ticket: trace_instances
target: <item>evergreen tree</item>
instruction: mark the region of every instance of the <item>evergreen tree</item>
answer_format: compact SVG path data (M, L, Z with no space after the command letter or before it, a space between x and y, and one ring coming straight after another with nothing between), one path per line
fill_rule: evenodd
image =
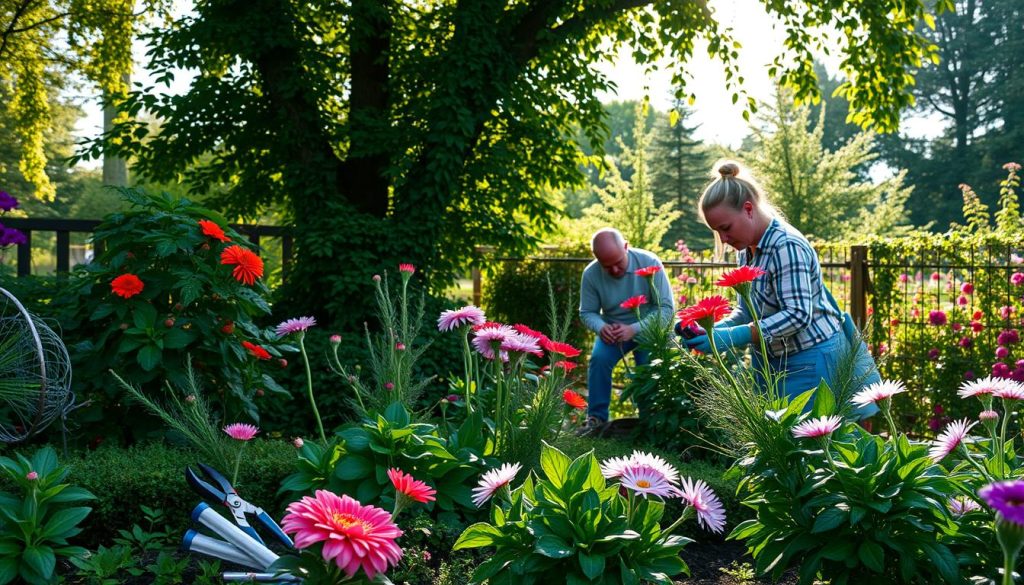
M632 135L635 146L631 148L621 139L619 145L622 151L622 163L631 178L625 178L626 172L620 171L620 165L609 158L606 186L592 186L600 201L585 210L580 222L584 231L591 232L606 226L618 228L632 246L650 250L658 250L666 234L681 214L673 200L657 205L650 184L647 154L652 138L647 126L647 118L643 113L646 109L643 104L636 104L636 121Z
M852 238L865 234L891 234L909 229L906 225L905 202L912 188L903 186L905 171L876 185L857 176L855 169L877 158L873 150L874 133L862 132L833 152L823 145L825 117L822 111L812 131L808 132L810 109L805 106L796 106L791 93L779 88L774 104L763 104L760 116L761 125L753 129L758 142L753 154L752 169L769 195L772 202L792 224L810 238L831 240Z
M665 248L671 248L676 240L682 239L694 249L713 246L713 238L707 227L699 220L696 210L699 194L709 181L709 172L712 161L705 146L692 136L699 126L688 124L692 112L682 100L677 100L671 113L667 116L657 116L650 150L651 186L656 204L661 205L671 202L675 209L682 211L679 218L674 222L661 243Z

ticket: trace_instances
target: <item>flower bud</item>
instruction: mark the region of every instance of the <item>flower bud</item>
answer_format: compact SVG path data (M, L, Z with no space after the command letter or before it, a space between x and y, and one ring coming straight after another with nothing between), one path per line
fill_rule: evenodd
M381 281L381 277L379 274L375 274L372 278L373 282L378 283L382 282Z
M395 386L394 383L390 382L386 382L384 385L385 389L388 390L393 390Z
M998 420L999 416L998 412L991 410L984 410L979 413L978 417L980 421L985 422L990 422Z
M287 367L288 365L288 361L284 358L280 358L278 361L279 365L282 369Z
M123 331L127 329L129 327L127 323L122 323L119 325L119 329Z
M403 351L407 348L406 347L404 343L399 342L395 344L395 349L398 351Z
M227 321L221 328L221 332L229 335L233 333L235 327L233 321Z
M459 400L459 396L453 393L453 394L448 395L446 398L449 402L453 403L458 401Z
M292 442L293 446L297 449L301 449L303 447L304 443L303 439L300 437L295 437Z
M173 318L166 318L164 322L165 327L170 328L174 327L175 321Z
M189 395L185 397L185 401L190 404L195 402L197 398L193 395Z
M329 340L331 345L336 346L340 345L340 344L342 340L342 336L338 334L334 334L330 336Z
M263 397L265 393L263 389L261 388L260 388L256 390L255 395L258 397Z
M30 481L34 481L38 479L38 473L35 471L31 471L26 474L26 479Z

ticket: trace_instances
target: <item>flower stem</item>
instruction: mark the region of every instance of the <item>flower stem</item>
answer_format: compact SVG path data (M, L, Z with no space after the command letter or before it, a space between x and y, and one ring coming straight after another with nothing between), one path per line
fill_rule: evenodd
M298 340L299 340L300 351L304 362L307 385L307 391L311 406L314 414L322 444L326 445L327 442L321 418L314 398L311 371L310 365L306 349L304 345L304 338L305 332L299 332ZM360 393L356 390L357 398ZM360 397L360 405L362 408L362 402Z
M471 395L472 385L475 378L472 371L472 366L473 362L468 340L469 334L472 328L468 327L464 327L463 344L463 355L465 378L465 390L467 414L472 414Z
M1017 553L1009 550L1004 550L1004 568L1002 581L1002 585L1014 585L1014 581L1013 574L1016 562Z
M243 452L246 444L246 442L242 442L237 454L232 476L232 485L237 484L237 477Z

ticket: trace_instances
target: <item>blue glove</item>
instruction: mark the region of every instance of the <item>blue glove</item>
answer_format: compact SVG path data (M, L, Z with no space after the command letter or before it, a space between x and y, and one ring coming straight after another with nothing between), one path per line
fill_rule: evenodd
M737 325L739 326L716 328L712 330L715 337L715 344L719 351L735 347L749 344L752 338L750 325ZM704 334L685 341L688 348L697 350L703 353L711 353L711 345L708 335Z

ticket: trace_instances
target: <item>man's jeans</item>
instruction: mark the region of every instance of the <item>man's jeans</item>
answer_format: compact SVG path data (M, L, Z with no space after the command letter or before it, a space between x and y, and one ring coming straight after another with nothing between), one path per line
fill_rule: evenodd
M638 344L634 341L624 342L620 344L608 345L597 336L590 359L588 371L588 416L597 417L604 421L609 420L609 408L612 380L612 372L617 363L628 353L637 348ZM634 356L636 365L648 364L650 360L649 354L644 351L636 351Z

